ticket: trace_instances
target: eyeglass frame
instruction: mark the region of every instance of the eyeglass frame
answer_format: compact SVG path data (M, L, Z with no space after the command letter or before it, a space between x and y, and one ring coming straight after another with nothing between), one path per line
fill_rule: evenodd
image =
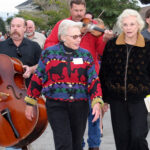
M75 40L79 38L81 39L82 37L81 33L80 35L65 35L71 37Z

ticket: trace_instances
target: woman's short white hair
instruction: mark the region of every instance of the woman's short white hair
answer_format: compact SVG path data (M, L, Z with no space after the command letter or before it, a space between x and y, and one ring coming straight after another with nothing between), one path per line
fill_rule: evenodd
M59 26L58 31L58 38L60 42L61 40L61 36L63 35L67 35L68 29L69 28L77 27L77 28L81 29L82 25L82 23L80 22L73 22L75 21L65 19L65 20L62 21Z
M141 16L138 12L138 11L131 9L125 9L119 16L117 19L117 26L122 30L123 23L123 19L126 17L133 16L135 16L137 20L137 24L138 23L140 27L139 26L139 31L141 31L144 27L145 24L144 21Z

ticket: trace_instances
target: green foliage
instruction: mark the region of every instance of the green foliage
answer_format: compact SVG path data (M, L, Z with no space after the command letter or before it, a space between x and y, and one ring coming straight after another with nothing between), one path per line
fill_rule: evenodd
M38 6L39 10L36 12L21 12L17 15L26 19L30 19L34 21L37 27L42 30L43 29L48 31L51 25L52 28L58 21L67 17L70 15L69 10L68 0L41 0L33 0L36 5ZM86 0L87 6L87 11L89 11L93 13L96 19L103 10L104 12L100 18L102 19L109 28L112 28L115 23L117 18L122 11L127 8L131 8L134 9L139 10L139 7L135 4L137 4L137 1L135 0Z
M59 20L60 20L65 18L69 16L69 8L67 2L64 0L63 1L59 0L33 0L36 5L38 6L39 10L35 12L26 12L28 11L19 12L18 16L25 18L27 20L33 20L35 23L36 27L40 30L44 30L48 31L51 25L52 28Z
M48 11L45 11L44 14L47 14L49 16L48 20L47 24L48 22L48 25L53 27L59 20L63 19L63 18L59 13L59 12L52 10Z
M55 2L51 0L50 4L53 5L55 5L56 8L60 8L56 10L55 9L51 10L47 10L43 11L44 14L48 16L49 16L48 19L48 25L49 25L53 27L58 21L63 19L69 16L69 10L68 6L66 2L56 1Z
M8 25L9 24L10 26L10 23L13 17L8 17L6 21Z
M38 12L34 12L30 13L25 11L21 11L18 15L15 16L20 17L22 17L26 20L33 20L38 30L39 29L44 30L48 28L49 28L49 26L46 21L46 16L40 14L42 13Z
M102 12L103 12L102 16L99 17L105 22L105 24L110 28L112 28L115 23L117 18L122 11L127 8L131 8L134 9L139 10L139 8L136 4L137 2L136 0L132 0L132 2L131 2L128 0L93 0L95 1L91 0L86 0L87 6L87 11L89 11L93 13L96 19L101 13Z
M0 32L5 33L6 33L5 23L4 22L2 18L0 16Z

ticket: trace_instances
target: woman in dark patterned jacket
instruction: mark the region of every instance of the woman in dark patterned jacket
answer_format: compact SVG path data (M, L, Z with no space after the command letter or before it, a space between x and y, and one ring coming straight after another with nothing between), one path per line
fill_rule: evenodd
M36 105L37 101L35 100L40 96L41 92L46 98L46 104L48 119L53 131L55 146L55 150L82 150L82 146L81 146L84 133L86 127L86 123L88 114L88 102L89 96L92 101L93 113L94 117L93 122L99 118L100 112L100 107L103 103L101 96L102 96L101 88L99 79L97 74L95 70L95 66L91 55L88 51L79 47L81 39L81 32L80 34L81 23L74 22L70 20L65 20L60 23L58 34L60 40L63 41L56 45L48 48L43 52L39 61L37 69L31 80L25 100L27 104L26 111L25 110L26 117L30 120L32 120L33 114L33 106L30 105Z
M144 22L138 12L134 10L130 9L126 9L118 18L117 24L118 24L122 31L122 33L117 37L109 41L106 46L104 52L102 60L101 71L100 70L101 83L103 94L103 99L105 103L109 103L111 112L112 123L116 146L117 150L148 150L148 144L146 138L148 132L147 119L148 112L144 103L144 99L150 92L150 42L146 41L140 32L144 26Z

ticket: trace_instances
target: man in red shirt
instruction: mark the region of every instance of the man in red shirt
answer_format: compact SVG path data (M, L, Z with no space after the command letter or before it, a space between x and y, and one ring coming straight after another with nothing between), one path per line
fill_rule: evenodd
M105 45L106 41L112 37L113 35L112 31L106 30L105 31L103 35L104 36L96 37L89 32L83 34L80 45L80 47L89 50L94 59L96 72L99 73L99 70L98 55L102 55ZM100 133L99 124L99 120L97 121L93 124L91 120L92 120L92 116L93 117L91 113L92 111L90 110L89 116L88 121L89 119L89 136L88 138L89 150L99 150L100 142ZM70 5L70 12L71 16L68 18L66 19L72 20L77 22L81 21L84 17L86 12L86 4L84 0L71 0ZM59 24L60 24L62 20L56 24L51 32L51 33L46 40L44 47L44 49L45 49L58 43L59 42L58 37L58 32Z
M95 62L96 68L97 73L99 73L99 69L98 58L97 60L98 55L102 55L103 54L103 50L105 46L105 42L112 37L113 34L112 31L106 30L105 31L103 35L104 36L96 37L88 32L84 35L83 36L80 45L80 47L84 48L90 51L92 55ZM86 10L86 4L84 0L72 0L70 3L70 12L71 16L68 18L66 19L72 20L77 22L82 20L84 17ZM50 46L52 46L58 43L58 30L59 24L60 24L62 20L56 24L51 32L51 33L46 40L44 47L44 49L45 49Z

